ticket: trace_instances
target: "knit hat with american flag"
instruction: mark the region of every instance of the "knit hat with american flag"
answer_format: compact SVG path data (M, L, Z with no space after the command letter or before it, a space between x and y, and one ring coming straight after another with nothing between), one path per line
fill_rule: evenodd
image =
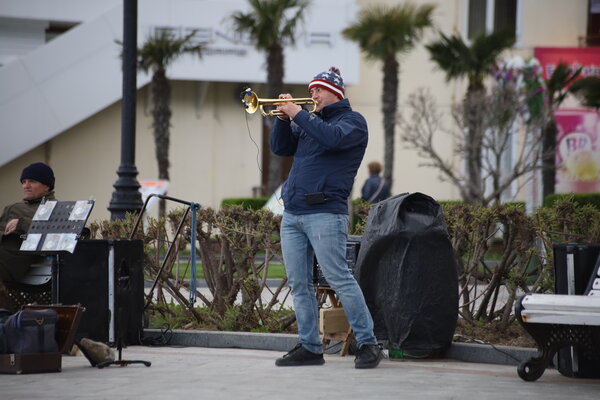
M308 86L309 92L312 87L320 87L329 91L335 94L340 100L344 99L345 95L344 88L344 83L339 70L335 67L331 67L328 71L317 74L309 84Z

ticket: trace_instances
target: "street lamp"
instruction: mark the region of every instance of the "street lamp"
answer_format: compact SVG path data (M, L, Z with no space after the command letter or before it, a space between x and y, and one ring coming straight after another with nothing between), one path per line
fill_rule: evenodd
M108 209L111 213L111 220L124 219L127 212L141 211L143 204L139 190L140 185L136 178L138 172L135 163L136 101L137 87L136 83L137 65L137 0L123 0L123 44L122 67L123 80L122 87L122 97L121 150L121 160L117 172L118 178L113 187L115 188Z

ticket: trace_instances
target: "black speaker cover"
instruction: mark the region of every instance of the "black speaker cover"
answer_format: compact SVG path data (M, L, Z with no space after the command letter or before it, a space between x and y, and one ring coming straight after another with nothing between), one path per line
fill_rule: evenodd
M143 244L141 240L83 240L78 243L74 253L62 257L62 264L59 269L58 290L59 302L63 304L81 304L86 310L83 314L77 336L107 343L115 343L122 334L122 345L138 344L142 328L144 299L143 284ZM114 327L111 333L111 319Z
M423 353L438 353L450 347L455 329L458 315L458 280L456 262L440 206L429 196L419 193L399 195L376 204L370 209L355 269L355 276L361 287L374 320L376 337L381 340L389 340L390 348Z

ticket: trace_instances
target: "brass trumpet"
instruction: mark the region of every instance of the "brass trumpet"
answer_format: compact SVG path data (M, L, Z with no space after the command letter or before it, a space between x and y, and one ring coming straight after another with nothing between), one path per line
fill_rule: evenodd
M243 92L242 102L245 107L247 113L254 114L258 108L263 116L280 116L285 114L275 108L270 110L265 110L265 107L275 107L280 104L287 102L292 102L299 105L303 105L307 104L312 105L312 109L306 110L312 113L316 111L317 103L311 98L274 99L263 99L258 97L257 94L250 89L248 89Z

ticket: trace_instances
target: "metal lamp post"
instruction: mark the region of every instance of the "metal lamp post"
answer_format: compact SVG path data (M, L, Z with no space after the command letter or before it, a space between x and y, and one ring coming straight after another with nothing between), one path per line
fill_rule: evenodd
M113 187L115 188L108 209L111 213L111 220L123 219L127 212L136 212L142 209L143 204L139 190L140 185L136 178L138 172L135 163L135 139L136 117L136 95L137 87L136 83L137 65L137 0L123 0L123 50L122 63L123 83L121 137L121 160L117 172L118 178Z

